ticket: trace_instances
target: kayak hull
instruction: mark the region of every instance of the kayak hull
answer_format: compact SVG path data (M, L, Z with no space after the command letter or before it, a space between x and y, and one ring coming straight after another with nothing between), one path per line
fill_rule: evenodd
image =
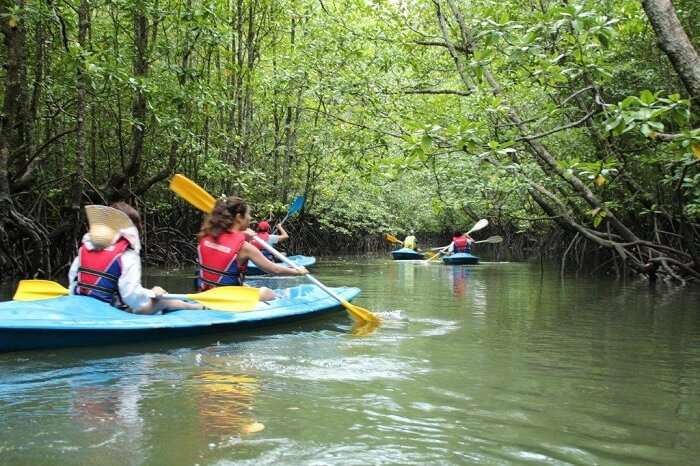
M310 267L316 263L316 258L312 256L295 255L293 256L288 256L288 259L292 261L296 266ZM253 262L249 261L248 263L248 267L246 272L246 276L253 276L266 275L268 274L256 266ZM286 266L286 264L282 263L280 265Z
M416 252L412 249L408 248L400 248L402 249L395 250L391 252L392 256L394 260L420 260L424 259L424 254Z
M468 253L456 253L449 256L442 257L444 264L451 265L475 265L479 263L479 257Z
M27 302L9 301L0 304L0 352L29 350L142 342L171 338L188 337L218 333L256 329L289 322L309 319L340 310L342 306L314 285L301 285L279 291L283 296L269 303L260 303L253 311L241 312L183 310L149 316L131 314L114 308L103 302L84 296L69 296L47 300ZM359 288L334 288L335 292L348 301L359 295Z

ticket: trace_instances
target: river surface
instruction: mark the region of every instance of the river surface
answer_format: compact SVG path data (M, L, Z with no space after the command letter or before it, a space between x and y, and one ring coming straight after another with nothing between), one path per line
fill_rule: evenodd
M352 336L351 322L342 311L325 319L249 333L108 347L0 354L0 464L5 465L189 465L532 464L691 465L700 462L700 293L697 288L649 287L643 282L569 276L561 279L557 271L530 264L486 263L474 267L395 263L385 259L322 260L314 271L328 285L360 286L364 292L354 302L379 314L386 323L369 337ZM192 281L186 273L152 270L147 281L174 291L188 291ZM277 287L300 283L297 278L267 281Z

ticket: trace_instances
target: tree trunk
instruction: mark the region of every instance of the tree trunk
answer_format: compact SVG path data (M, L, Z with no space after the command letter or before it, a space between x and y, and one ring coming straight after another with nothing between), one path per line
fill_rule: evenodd
M75 222L74 226L76 232L80 227L80 210L82 198L86 148L85 135L86 84L87 78L85 67L85 56L87 53L87 36L89 25L89 5L88 0L81 0L78 11L78 40L80 51L80 55L78 59L76 82L77 95L76 108L76 140L75 169L72 187L71 208L75 216Z
M28 165L28 151L30 136L27 131L28 114L26 72L27 57L26 50L26 32L22 17L17 17L13 14L15 9L23 10L25 3L21 0L2 0L0 4L0 31L3 35L6 56L2 114L0 116L0 279L3 275L7 263L12 274L40 269L47 273L52 272L47 249L47 239L45 229L35 221L21 214L17 209L10 190L10 166L13 156L22 168ZM20 259L15 258L18 244L22 242L24 238L29 238L37 249L29 248L33 251Z
M690 95L696 102L700 101L700 58L683 28L670 0L643 0L642 5L656 34L659 46L668 56L674 68Z
M147 104L147 98L145 92L140 88L149 71L148 50L148 20L146 16L147 9L143 2L136 2L133 13L134 37L135 52L133 62L133 73L139 87L134 92L131 110L133 122L131 128L131 143L129 160L121 174L116 174L111 177L107 187L109 201L129 198L129 188L124 186L140 173L146 128Z

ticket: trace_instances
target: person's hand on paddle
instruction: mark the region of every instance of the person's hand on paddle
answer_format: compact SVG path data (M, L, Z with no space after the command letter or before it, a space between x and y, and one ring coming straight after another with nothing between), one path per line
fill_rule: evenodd
M247 228L243 233L246 237L247 241L252 241L253 237L257 236L256 235L256 232L250 228Z
M296 269L294 269L296 273L295 275L300 275L298 276L309 274L309 272L305 267L301 266Z

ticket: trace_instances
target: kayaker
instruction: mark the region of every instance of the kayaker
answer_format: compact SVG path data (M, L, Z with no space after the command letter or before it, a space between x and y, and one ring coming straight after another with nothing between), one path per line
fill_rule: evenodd
M256 227L256 232L257 236L268 244L273 247L280 242L288 239L289 237L287 233L280 224L277 227L281 234L270 234L270 224L264 220L258 223ZM259 249L266 258L274 262L274 256L261 245L257 241L253 241L252 244Z
M141 223L138 211L124 202L118 202L110 206L90 205L85 208L90 230L83 237L80 249L69 270L69 290L71 294L89 296L108 303L118 308L137 314L151 314L166 309L203 309L202 304L185 302L181 300L158 299L167 292L163 288L156 286L149 290L141 285L140 237L139 232Z
M460 231L456 231L453 235L452 241L447 250L448 254L457 253L471 253L474 240L466 233L462 234Z
M303 266L299 270L282 266L274 263L267 259L258 248L252 245L249 241L256 233L249 228L251 218L250 209L243 199L233 196L218 199L211 214L206 218L198 235L199 241L198 250L199 262L198 287L200 291L219 286L243 285L249 259L265 272L272 274L293 276L307 274L307 270ZM275 292L267 288L261 288L261 300L265 301L276 298Z
M404 247L417 251L417 241L413 230L411 230L408 236L407 235L403 242Z

